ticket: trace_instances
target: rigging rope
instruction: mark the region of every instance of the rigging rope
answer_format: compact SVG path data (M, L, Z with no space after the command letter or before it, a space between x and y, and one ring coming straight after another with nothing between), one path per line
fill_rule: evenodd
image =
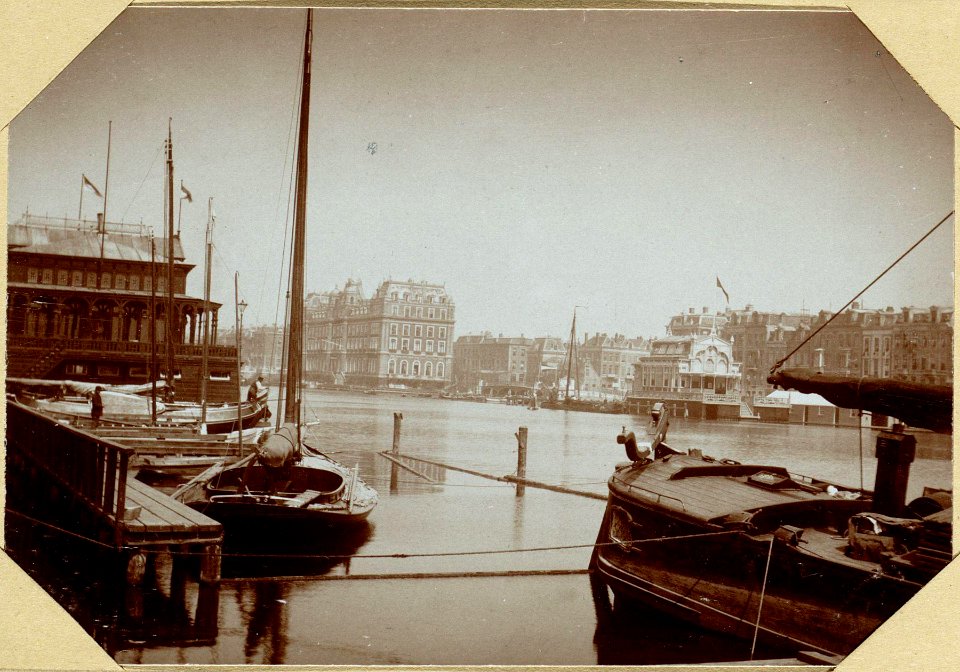
M807 337L788 354L776 362L770 370L772 376L785 362L835 319L854 302L858 299L893 268L931 235L955 213L951 211L928 231L856 295Z

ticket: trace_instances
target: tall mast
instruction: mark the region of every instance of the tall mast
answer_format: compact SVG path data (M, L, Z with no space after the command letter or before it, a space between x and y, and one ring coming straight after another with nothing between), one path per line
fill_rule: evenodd
M567 356L567 371L565 391L565 402L569 399L570 383L571 370L573 365L573 360L576 344L576 306L574 310Z
M168 122L167 154L166 166L167 188L166 211L167 219L167 288L165 340L166 344L166 374L165 378L167 387L172 393L174 389L174 340L176 329L176 322L174 314L174 260L173 173L172 127L172 118Z
M308 8L304 45L303 75L300 105L296 177L296 191L293 244L291 260L290 309L288 344L287 396L285 400L284 421L296 423L299 436L301 383L304 295L304 260L308 162L308 150L313 10ZM299 440L295 449L299 452Z
M210 301L211 274L212 264L212 243L213 235L212 196L208 201L208 218L206 232L206 247L203 310L202 357L200 394L201 408L201 423L206 423L207 405L208 357L210 334L210 324L211 318L209 305Z
M150 367L151 387L151 424L156 426L157 404L156 384L157 382L157 361L156 316L157 311L156 306L156 286L157 282L155 238L151 230L151 293L150 308L151 318L149 321L150 326L151 350L151 363Z

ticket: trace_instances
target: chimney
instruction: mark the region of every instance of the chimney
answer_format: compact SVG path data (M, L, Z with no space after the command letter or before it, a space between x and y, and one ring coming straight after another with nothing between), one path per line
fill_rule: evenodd
M905 503L907 485L909 477L910 465L914 460L916 447L916 437L903 433L903 425L895 424L891 432L881 432L877 439L876 446L877 467L872 510L881 514L898 517L902 515Z
M695 313L695 309L693 307L689 307L691 308L688 308L688 313L692 315L693 314Z
M703 314L707 314L708 312L708 308L707 306L703 306L702 311Z

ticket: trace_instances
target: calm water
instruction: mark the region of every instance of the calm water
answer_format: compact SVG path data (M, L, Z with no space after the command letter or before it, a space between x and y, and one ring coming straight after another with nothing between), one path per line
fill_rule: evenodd
M464 664L653 664L747 659L749 646L697 631L654 614L630 612L606 619L610 607L595 600L586 574L503 576L512 571L556 572L585 569L605 505L602 501L530 488L518 499L511 485L421 463L410 463L437 482L400 470L397 490L390 492L391 463L376 453L391 448L394 411L403 413L401 453L492 475L514 474L517 461L515 432L520 425L529 427L527 477L600 494L614 465L626 459L615 438L623 425L640 430L646 418L544 410L532 412L524 407L395 396L310 392L307 399L320 423L311 428L312 443L348 465L359 464L362 476L381 491L381 501L367 528L317 553L354 556L350 560L317 558L276 561L225 556L220 590L201 592L191 579L182 599L155 589L117 598L110 609L95 606L104 596L88 579L90 560L86 556L51 567L41 567L41 555L23 551L40 579L121 663ZM675 449L699 448L714 457L782 465L794 471L858 487L862 443L864 484L871 489L874 480L873 433L863 430L746 423L713 423L676 419L667 441ZM912 467L908 498L920 495L924 486L951 487L950 436L918 434L918 458ZM161 557L157 571L161 578L170 570ZM43 534L36 544L61 542ZM432 578L408 578L408 574L432 574ZM766 656L783 656L790 652L766 651ZM496 576L461 576L478 571Z

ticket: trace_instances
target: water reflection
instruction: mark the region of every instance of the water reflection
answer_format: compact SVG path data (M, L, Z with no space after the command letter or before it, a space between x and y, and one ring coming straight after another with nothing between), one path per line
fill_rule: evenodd
M286 608L289 591L289 584L281 582L258 582L239 584L235 587L235 598L245 630L245 636L243 649L245 664L258 663L281 664L286 661L286 651L288 643L286 621Z
M223 550L222 573L223 578L256 577L318 576L335 572L349 575L351 559L372 537L375 527L368 521L347 527L330 528L329 532L310 536L290 534L279 544L274 537L268 543L256 535L225 539Z
M596 627L593 639L598 665L662 665L792 658L796 653L789 650L758 645L751 658L750 642L725 636L698 628L663 613L655 611L620 597L613 599L607 586L591 576L590 585L596 616Z

